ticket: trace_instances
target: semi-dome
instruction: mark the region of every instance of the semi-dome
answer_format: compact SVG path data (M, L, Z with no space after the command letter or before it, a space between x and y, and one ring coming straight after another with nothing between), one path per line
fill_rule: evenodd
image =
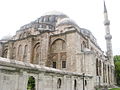
M98 45L97 42L96 38L94 37L90 30L84 28L80 28L81 33L86 37L90 38L91 41L96 45Z
M65 25L69 25L78 26L74 21L69 18L65 18L61 20L55 25L58 26Z
M11 35L7 35L3 37L2 38L1 40L7 41L12 39L12 36Z

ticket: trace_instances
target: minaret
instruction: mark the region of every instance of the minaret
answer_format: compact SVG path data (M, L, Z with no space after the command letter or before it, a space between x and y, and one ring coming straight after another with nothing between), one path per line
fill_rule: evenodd
M105 21L104 19L104 24L106 32L105 38L106 42L107 52L106 53L108 57L108 58L110 61L111 65L115 66L114 65L113 58L112 45L111 41L112 37L112 35L110 33L110 27L109 29L110 22L108 18L107 7L106 9L105 0L104 3L104 17Z

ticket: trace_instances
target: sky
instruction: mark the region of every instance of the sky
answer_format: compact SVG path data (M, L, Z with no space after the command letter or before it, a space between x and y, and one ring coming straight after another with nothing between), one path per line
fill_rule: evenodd
M68 16L78 24L81 28L85 28L90 30L95 37L96 37L98 44L105 53L106 51L106 42L104 37L105 35L105 28L103 23L104 21L104 15L103 13L104 9L103 0L0 0L0 39L5 36L9 35L13 35L17 32L16 31L20 29L20 27L35 20L45 13L47 12L54 11L58 11L62 12ZM119 25L120 17L120 11L118 10L120 7L119 2L120 4L120 0L106 0L106 3L108 14L109 19L111 24L110 27L110 31L113 38L112 39L113 54L116 55L120 55L120 41L119 43L120 35L120 29Z

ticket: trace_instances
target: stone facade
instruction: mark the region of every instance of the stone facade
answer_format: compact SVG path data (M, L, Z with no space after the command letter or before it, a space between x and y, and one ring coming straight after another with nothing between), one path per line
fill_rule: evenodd
M82 28L81 28L72 20L69 17L62 13L56 12L50 12L52 13L47 13L36 20L28 24L21 27L16 33L16 35L8 39L1 40L0 43L0 56L4 58L0 59L1 68L0 69L1 79L0 83L4 83L0 86L3 90L9 90L5 89L8 87L12 89L9 89L10 90L26 90L28 79L29 76L33 76L35 78L36 82L36 90L78 90L83 90L83 86L85 86L86 90L92 90L96 89L93 87L103 86L107 86L114 85L114 67L111 63L108 56L105 56L103 51L100 48L97 43L96 39L89 30ZM60 78L59 82L64 83L57 89L57 82L58 78ZM82 74L86 74L85 75L84 85L83 83L83 78ZM12 83L8 84L6 84L10 82ZM51 68L55 68L56 69L51 69ZM6 58L8 59L3 59Z
M0 90L27 90L27 86L29 78L31 76L35 78L35 90L82 90L83 86L83 75L80 73L71 72L59 70L42 66L23 62L18 61L14 60L4 59L6 58L0 58ZM92 82L93 77L89 75L86 74L84 77L84 80L88 81L87 82L85 86L85 90L93 90L94 86ZM57 82L60 80L60 83Z

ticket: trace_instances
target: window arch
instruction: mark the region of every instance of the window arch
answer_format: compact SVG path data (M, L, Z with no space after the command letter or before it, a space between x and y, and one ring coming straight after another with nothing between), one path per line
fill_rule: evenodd
M87 86L87 80L85 80L85 86Z
M24 50L23 61L25 62L27 59L28 49L28 45L25 45Z
M23 34L20 34L19 37L19 39L22 39L23 38Z
M3 52L3 57L6 58L7 58L8 49L5 49Z
M86 48L86 44L83 40L83 48Z
M77 82L78 81L74 80L74 90L77 90Z
M32 76L30 76L28 80L27 86L27 90L36 90L35 87L35 78Z
M65 69L66 67L66 62L67 64L66 59L67 58L66 55L67 57L66 52L66 44L64 40L59 38L55 40L52 42L50 49L51 51L51 57L50 58L51 62L51 66L56 67L54 68ZM59 66L58 67L58 65L59 65Z
M24 39L26 36L27 38L27 33L25 31L23 34Z
M81 45L81 51L85 51L83 50L87 47L85 41L83 41Z
M101 61L99 61L99 73L101 77Z
M96 74L98 77L99 74L98 67L99 63L97 58L96 61Z
M50 22L55 22L56 21L55 18L57 17L53 16L50 16L49 18Z
M103 81L105 84L105 63L103 61Z
M57 82L57 88L60 89L61 88L61 84L62 84L60 77Z
M18 60L21 60L22 58L22 45L19 45L18 50Z
M40 43L38 43L34 46L33 51L33 59L31 63L36 64L38 64L41 58L41 50Z
M57 39L52 43L51 48L52 53L53 52L62 51L66 49L66 45L64 40L60 39Z

